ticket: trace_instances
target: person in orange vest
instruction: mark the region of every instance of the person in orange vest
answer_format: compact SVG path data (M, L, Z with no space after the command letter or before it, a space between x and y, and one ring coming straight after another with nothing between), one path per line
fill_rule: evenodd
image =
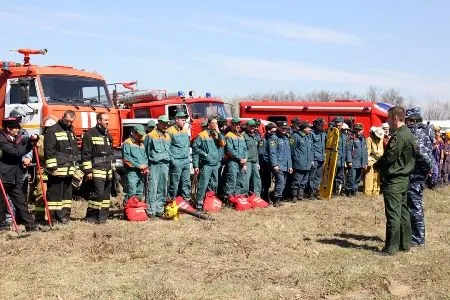
M384 136L384 132L382 128L374 126L370 128L370 136L366 139L368 154L368 166L365 171L364 184L364 194L370 196L375 195L379 195L380 193L381 177L380 179L379 171L374 169L373 166L382 156L384 152L383 141Z

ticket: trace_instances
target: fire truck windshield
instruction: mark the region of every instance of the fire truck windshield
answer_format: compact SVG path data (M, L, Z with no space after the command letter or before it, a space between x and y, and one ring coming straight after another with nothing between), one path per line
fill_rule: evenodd
M218 115L224 118L230 118L231 116L230 114L226 109L223 103L209 102L202 102L200 103L195 103L189 104L189 108L191 113L191 117L194 119L205 118L212 115Z
M53 75L42 75L40 79L46 101L50 104L57 103L63 101L72 101L77 103L77 105L84 106L100 105L110 107L111 103L109 95L107 92L105 82L101 80L90 78L75 76Z

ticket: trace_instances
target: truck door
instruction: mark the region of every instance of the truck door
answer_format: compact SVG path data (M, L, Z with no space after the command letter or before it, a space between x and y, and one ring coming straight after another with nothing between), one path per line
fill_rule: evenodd
M41 134L42 108L42 99L41 101L38 85L36 78L19 79L15 78L16 79L9 79L7 83L5 102L5 117L8 117L12 113L16 113L22 115L22 127L30 134Z

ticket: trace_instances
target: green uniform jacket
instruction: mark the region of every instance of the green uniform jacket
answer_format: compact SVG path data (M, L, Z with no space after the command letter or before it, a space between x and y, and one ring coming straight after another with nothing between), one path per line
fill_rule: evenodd
M380 170L382 176L388 177L401 176L409 176L412 171L414 170L416 153L415 149L416 145L415 139L411 132L405 124L397 130L390 139L383 155L376 165Z
M148 161L145 151L144 143L140 141L136 141L133 137L130 137L124 141L121 149L122 153L122 157L125 167L130 168L138 168L142 165L147 165Z
M225 137L226 141L226 151L227 157L231 160L236 162L240 162L241 159L247 159L247 147L246 142L244 138L241 134L237 135L237 134L231 131L227 133Z
M168 134L166 134L156 129L146 135L144 142L145 149L149 162L154 164L163 163L169 163L172 159L172 155L170 151L170 138Z
M258 147L259 141L258 136L255 134L251 135L245 132L243 134L247 147L247 160L248 162L257 163L259 162L259 151Z
M170 148L171 153L174 159L185 159L189 158L190 152L190 138L187 130L183 129L179 129L178 126L174 125L167 130L168 134L171 139Z
M208 128L199 134L194 141L192 146L193 154L193 167L196 168L202 165L216 165L220 163L222 158L222 153L221 148L223 148L226 144L222 134L221 133L211 132Z

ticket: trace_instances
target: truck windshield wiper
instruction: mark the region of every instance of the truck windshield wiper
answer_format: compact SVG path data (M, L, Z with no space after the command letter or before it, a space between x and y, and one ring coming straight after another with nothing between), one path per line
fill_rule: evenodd
M104 108L105 106L105 110L106 108L108 112L110 112L110 108L105 104L101 102L96 99L95 100L91 98L89 99L90 98L85 98L83 99L90 100L90 103L94 103L102 105Z
M96 111L96 108L91 104L92 100L93 99L87 98L70 98L69 101L73 101L81 104L87 104L92 110ZM88 101L87 103L85 102Z
M78 110L79 110L79 106L78 106L69 99L59 99L51 97L49 97L51 101L52 100L58 102L60 102L68 104L73 106Z

